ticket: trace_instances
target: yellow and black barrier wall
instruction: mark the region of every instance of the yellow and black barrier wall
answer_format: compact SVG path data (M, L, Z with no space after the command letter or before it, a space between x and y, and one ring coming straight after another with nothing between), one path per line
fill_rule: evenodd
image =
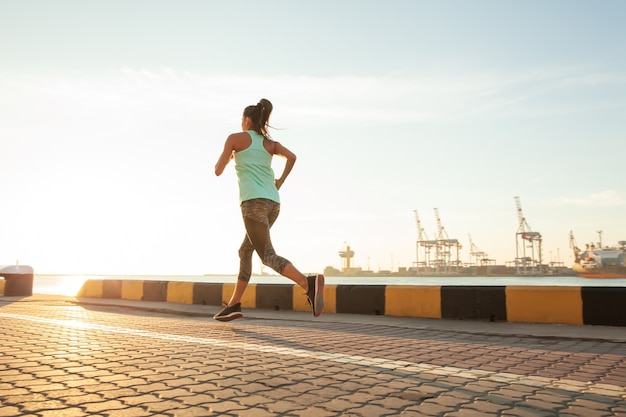
M626 287L518 286L414 286L392 285L327 285L325 287L325 313L334 313L382 315L402 317L485 320L534 323L557 323L561 324L626 326ZM220 307L223 300L229 299L235 285L230 283L202 283L166 281L88 280L81 289L77 297L185 303ZM242 307L278 310L310 311L304 292L298 286L285 284L249 284L242 300Z

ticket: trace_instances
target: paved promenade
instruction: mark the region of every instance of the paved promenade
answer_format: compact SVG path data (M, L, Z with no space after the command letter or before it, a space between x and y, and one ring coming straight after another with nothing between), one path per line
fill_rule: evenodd
M36 296L24 298L0 297L0 416L334 416L626 416L626 330L616 327L540 325L399 318L377 316L326 314L317 320L305 313L278 311L244 310L245 318L228 323L216 322L209 317L218 308L206 306L47 296Z

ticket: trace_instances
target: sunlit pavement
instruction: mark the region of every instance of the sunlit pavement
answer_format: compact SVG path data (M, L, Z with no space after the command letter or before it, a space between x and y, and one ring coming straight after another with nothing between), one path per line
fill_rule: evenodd
M302 313L244 310L245 318L224 324L209 319L216 307L99 300L78 300L70 297L38 296L25 298L0 297L1 354L0 359L0 416L366 416L486 416L626 416L626 331L622 328L579 326L526 325L436 320L399 319L377 316L351 316L327 314L318 319Z

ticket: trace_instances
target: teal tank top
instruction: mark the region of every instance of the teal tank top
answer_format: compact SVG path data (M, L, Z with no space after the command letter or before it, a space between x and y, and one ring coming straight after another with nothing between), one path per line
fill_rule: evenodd
M247 132L250 136L252 140L250 146L244 150L235 153L235 169L237 174L239 186L240 202L258 198L262 198L271 200L280 203L278 190L276 189L274 172L271 166L272 156L263 146L264 137L255 131L249 129Z

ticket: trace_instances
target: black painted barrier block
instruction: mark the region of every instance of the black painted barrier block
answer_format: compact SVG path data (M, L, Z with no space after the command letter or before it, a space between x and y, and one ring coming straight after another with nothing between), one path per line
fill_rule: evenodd
M589 325L626 326L626 288L620 287L581 287L581 292L583 308L583 323Z
M505 286L443 286L441 289L441 302L442 318L465 319L478 319L496 321L507 321L506 300Z
M355 314L362 314L385 315L385 290L386 286L380 285L357 286L355 285L338 285L336 288L336 309L337 313Z
M194 283L193 292L193 304L210 305L222 306L222 292L223 284L219 283Z
M143 288L143 294L142 301L167 301L167 281L144 281Z
M122 291L122 280L103 280L103 298L112 299L120 299Z
M294 287L293 285L279 284L265 284L256 286L256 308L279 310L293 310L293 295Z

